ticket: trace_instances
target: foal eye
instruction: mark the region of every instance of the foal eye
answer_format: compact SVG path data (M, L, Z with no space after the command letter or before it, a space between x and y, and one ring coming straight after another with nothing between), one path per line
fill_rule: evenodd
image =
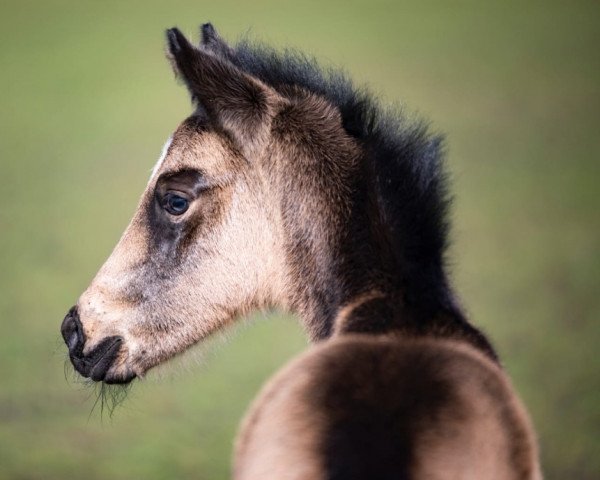
M163 208L169 213L173 215L180 215L186 212L189 206L189 201L185 198L177 194L173 193L167 193L163 198Z

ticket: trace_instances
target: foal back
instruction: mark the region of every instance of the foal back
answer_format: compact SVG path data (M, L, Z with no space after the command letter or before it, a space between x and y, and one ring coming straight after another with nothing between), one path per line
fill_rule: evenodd
M526 413L502 370L473 348L453 341L434 339L405 339L351 335L343 335L313 348L287 365L265 386L248 413L238 437L234 463L235 480L282 479L290 480L415 479L500 480L541 479L534 436Z

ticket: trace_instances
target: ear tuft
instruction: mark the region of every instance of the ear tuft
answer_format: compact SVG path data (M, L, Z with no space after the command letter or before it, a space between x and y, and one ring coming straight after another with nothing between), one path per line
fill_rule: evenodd
M192 46L183 33L177 28L171 28L166 31L167 40L169 52L172 56L176 57L187 51L193 50Z
M219 35L211 23L206 23L200 26L201 38L200 46L207 49L213 53L222 57L230 61L232 61L235 55L234 51Z
M219 37L214 27L211 23L206 23L200 26L201 34L201 45L205 46L205 45L209 44L217 38Z

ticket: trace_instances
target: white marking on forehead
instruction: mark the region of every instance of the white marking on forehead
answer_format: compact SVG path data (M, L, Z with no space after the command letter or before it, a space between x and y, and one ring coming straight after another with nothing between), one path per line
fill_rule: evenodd
M166 157L173 138L171 135L167 140L162 149L161 154L157 162L153 168L150 177L149 182L151 181L160 169Z

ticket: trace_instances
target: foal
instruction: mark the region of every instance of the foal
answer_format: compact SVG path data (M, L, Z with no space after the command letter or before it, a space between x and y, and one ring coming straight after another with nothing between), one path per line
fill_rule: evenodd
M109 259L66 317L61 329L77 372L98 382L125 383L181 352L254 309L275 306L298 314L315 346L276 375L262 391L243 424L236 446L234 469L235 479L541 479L534 436L527 416L500 367L489 341L467 321L450 287L443 262L447 236L447 196L439 140L422 125L381 109L368 93L356 89L341 73L321 71L312 60L295 53L282 54L244 42L230 48L207 23L199 46L194 46L175 28L167 32L170 60L190 92L196 108L167 141L133 218Z

